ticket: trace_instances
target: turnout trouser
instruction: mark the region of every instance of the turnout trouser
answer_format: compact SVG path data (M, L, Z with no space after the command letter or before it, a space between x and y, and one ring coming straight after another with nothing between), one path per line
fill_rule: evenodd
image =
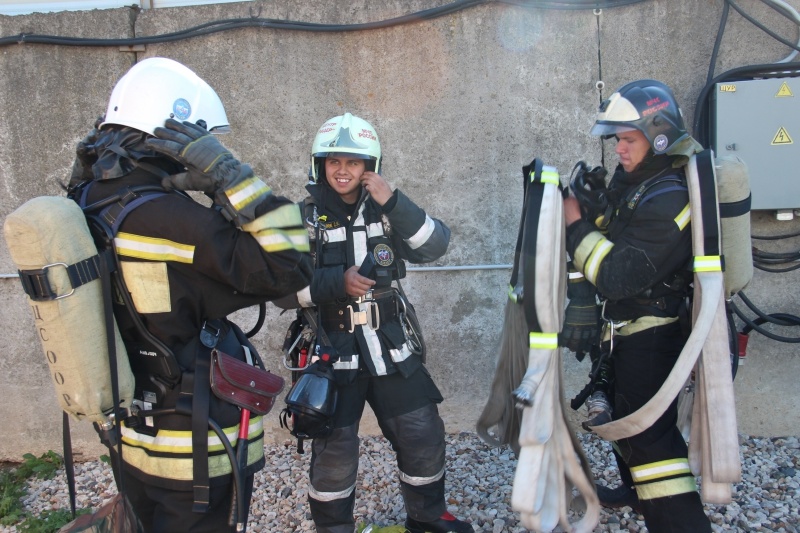
M421 521L433 521L445 513L444 486L445 450L444 424L438 413L437 405L443 398L423 366L406 379L399 374L375 377L363 373L352 385L340 386L333 432L326 438L313 440L310 474L309 505L318 533L353 533L355 525L353 515L356 482L359 459L359 424L365 403L369 403L385 436L396 453L402 494L408 516Z
M235 532L235 527L228 525L233 495L233 484L229 483L211 487L209 509L207 513L192 513L194 498L193 490L180 491L167 489L144 483L130 475L125 475L125 493L129 499L134 510L145 528L146 533L173 533L177 532L194 533L216 533ZM254 475L245 478L245 504L249 509L254 480Z
M644 432L613 444L623 483L636 489L648 530L652 533L711 533L710 522L704 512L694 477L689 468L687 446L677 426L677 398L656 422ZM619 419L637 410L654 396L666 379L675 363L686 340L678 322L656 327L628 336L616 336L612 359L615 377L613 418Z

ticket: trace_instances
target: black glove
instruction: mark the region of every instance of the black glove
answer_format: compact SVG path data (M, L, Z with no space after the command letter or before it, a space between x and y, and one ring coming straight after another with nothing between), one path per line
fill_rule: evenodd
M569 261L568 266L569 278L567 292L570 301L566 309L563 329L559 336L559 344L574 352L579 361L583 359L584 355L598 339L600 332L600 309L597 303L596 294L596 289Z
M173 119L167 119L164 127L155 128L155 137L147 140L146 145L151 149L180 162L187 168L187 172L167 177L161 182L164 187L170 189L202 191L210 195L214 195L217 191L228 189L254 174L248 165L243 165L211 134L204 128L190 122L179 122Z
M95 144L99 136L98 126L105 121L105 116L101 115L96 120L91 131L79 142L76 148L76 158L73 164L69 185L70 188L84 181L91 181L95 178L92 167L97 160L97 155L95 151Z
M599 229L604 230L610 219L612 206L609 198L610 194L605 181L607 173L605 168L597 166L590 170L584 161L580 161L575 165L570 182L570 188L580 205L583 219L596 225Z

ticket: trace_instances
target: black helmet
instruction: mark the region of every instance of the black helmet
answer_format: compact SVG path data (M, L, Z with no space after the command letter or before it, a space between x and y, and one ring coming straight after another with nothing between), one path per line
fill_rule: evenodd
M649 79L645 79L626 84L601 103L595 124L591 131L593 135L610 136L627 131L638 130L644 134L654 152L661 155L674 145L688 136L679 106L670 88L661 82Z

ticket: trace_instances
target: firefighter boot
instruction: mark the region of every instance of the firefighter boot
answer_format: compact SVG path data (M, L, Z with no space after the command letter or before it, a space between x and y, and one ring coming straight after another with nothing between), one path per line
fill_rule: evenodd
M469 523L459 520L447 511L439 519L429 522L423 522L407 517L405 524L406 529L410 533L474 533L474 529Z
M640 513L641 505L637 494L634 489L623 484L613 489L606 486L596 485L596 489L599 500L602 506L616 509L624 507L631 507L635 512Z

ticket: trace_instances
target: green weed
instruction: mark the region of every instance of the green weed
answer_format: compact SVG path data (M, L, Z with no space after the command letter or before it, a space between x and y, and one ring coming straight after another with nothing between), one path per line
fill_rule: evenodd
M69 510L58 510L44 511L38 516L34 516L24 510L21 500L26 494L25 483L29 478L34 477L41 479L51 479L64 462L59 455L52 451L48 451L38 458L31 454L24 454L22 463L17 467L0 472L0 525L15 525L18 531L25 533L54 533L73 519ZM90 510L81 510L78 514L82 514Z

